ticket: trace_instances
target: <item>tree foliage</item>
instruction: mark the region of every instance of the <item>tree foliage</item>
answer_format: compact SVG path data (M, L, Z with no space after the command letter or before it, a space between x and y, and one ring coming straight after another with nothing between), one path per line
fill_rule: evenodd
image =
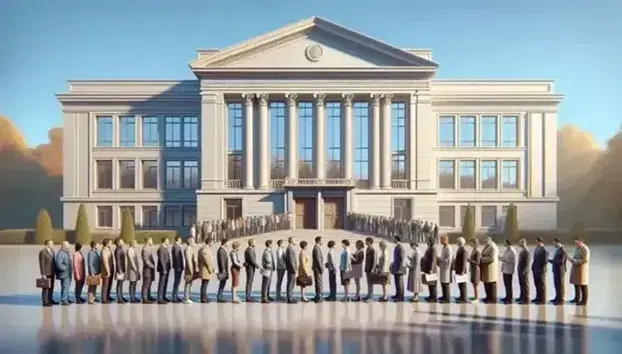
M466 240L470 240L474 238L475 238L476 234L475 233L475 224L473 212L471 205L469 204L466 208L466 210L463 222L462 229L462 237Z
M75 241L81 243L82 245L86 245L90 244L91 240L91 232L88 220L88 217L86 209L84 205L80 203L78 210L75 227Z
M506 239L513 241L517 241L520 237L519 226L518 221L517 208L515 204L510 204L507 211L505 219L504 231L504 235Z
M50 216L46 209L41 209L37 217L35 229L35 244L43 244L47 240L53 238L53 228Z
M128 244L135 239L135 226L131 211L129 208L122 208L122 220L120 236L126 244Z

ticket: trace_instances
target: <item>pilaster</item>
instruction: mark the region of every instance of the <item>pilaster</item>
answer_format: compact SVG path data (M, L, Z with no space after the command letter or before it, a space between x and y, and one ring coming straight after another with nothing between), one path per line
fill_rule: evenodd
M433 148L437 139L438 122L432 110L430 96L428 92L419 92L417 100L416 127L416 131L423 133L417 135L416 144L416 150L417 154L416 163L416 171L417 189L434 189L437 185L437 179L433 167L437 163L433 152Z
M259 170L258 189L268 189L270 185L270 153L269 149L270 145L269 122L268 102L269 98L268 94L264 93L260 93L256 95L259 107L259 121L260 129L259 140L260 144L259 165Z
M287 138L286 136L287 144L286 148L287 154L287 159L286 164L287 172L286 174L288 179L296 179L298 175L297 146L298 146L297 139L297 95L294 93L289 93L285 95L288 107L287 123Z
M410 184L410 189L416 189L416 179L417 149L416 145L417 135L417 109L418 95L416 91L410 95L410 105L408 121L407 127L408 129L408 152L407 156L408 160L408 171Z
M381 160L381 186L383 189L387 189L391 187L391 172L392 168L391 163L391 106L393 95L391 94L382 94L382 126L381 133L382 137L380 146Z
M244 161L244 168L243 189L254 189L254 180L253 169L254 164L253 159L254 154L253 147L254 146L253 139L254 134L253 121L254 114L253 107L254 103L253 101L255 95L251 93L242 94L245 103L244 124L244 153L243 157Z
M353 179L353 106L352 108L354 96L352 93L345 93L342 95L343 99L344 110L343 133L344 140L343 149L343 161L344 179Z
M371 94L371 104L372 108L371 117L371 159L370 188L375 189L379 188L380 184L380 112L380 104L381 94Z
M214 92L202 92L201 107L201 146L203 146L201 157L201 189L208 190L220 189L224 187L226 156L226 126L225 122L226 118L222 108L223 102L223 98L222 94ZM211 147L209 149L204 147Z
M314 135L315 141L314 147L315 153L315 177L318 179L325 179L326 163L325 153L326 149L325 138L326 125L325 120L325 94L321 93L314 93L315 103L315 122L314 126L315 136Z

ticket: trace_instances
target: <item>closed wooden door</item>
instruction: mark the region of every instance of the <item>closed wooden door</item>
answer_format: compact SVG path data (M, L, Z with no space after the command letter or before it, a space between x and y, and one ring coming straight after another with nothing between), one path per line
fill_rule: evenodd
M296 228L301 229L311 229L315 228L315 214L315 199L311 198L301 198L295 199L296 211Z
M324 228L329 229L339 229L343 228L343 220L342 216L343 204L343 199L324 199Z

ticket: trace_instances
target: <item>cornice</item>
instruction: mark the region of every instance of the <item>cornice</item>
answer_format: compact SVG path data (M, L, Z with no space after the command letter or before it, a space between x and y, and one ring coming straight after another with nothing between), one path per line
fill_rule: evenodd
M433 94L431 96L432 105L510 105L514 104L527 105L545 105L556 106L560 104L563 99L564 95L558 94L491 94L487 93L483 94Z
M103 103L145 103L149 102L166 103L199 102L201 98L198 91L192 94L129 94L125 93L115 94L75 94L71 93L67 94L57 94L56 97L62 104L81 103L90 103L94 104Z
M327 94L332 94L337 93L341 94L345 91L355 94L375 92L390 92L396 94L410 94L417 89L420 93L428 90L427 81L409 80L298 80L294 81L284 80L279 81L269 80L206 80L201 87L202 94L206 92L241 93L251 90L257 92L295 92L300 94L305 93L323 92Z

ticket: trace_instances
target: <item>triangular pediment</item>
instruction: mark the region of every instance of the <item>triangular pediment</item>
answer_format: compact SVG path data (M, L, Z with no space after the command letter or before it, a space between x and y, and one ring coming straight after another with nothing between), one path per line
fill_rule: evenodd
M214 68L219 69L245 69L298 68L302 69L341 68L363 69L388 67L421 68L435 69L438 65L430 60L392 46L317 17L313 17L223 50L202 55L190 65L195 70Z

